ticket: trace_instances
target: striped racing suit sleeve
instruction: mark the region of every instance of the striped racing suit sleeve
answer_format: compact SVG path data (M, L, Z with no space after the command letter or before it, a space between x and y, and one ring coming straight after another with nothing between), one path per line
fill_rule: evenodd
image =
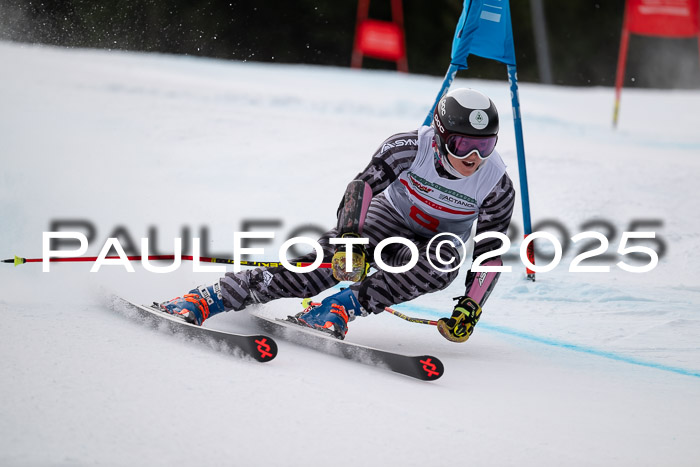
M373 197L386 189L398 176L402 172L408 169L411 165L417 154L418 142L418 130L396 134L385 140L375 152L370 162L366 168L355 177L356 180L363 180L371 186Z
M506 172L480 206L475 236L485 232L499 232L506 235L512 215L515 198L515 191L511 180ZM482 307L488 298L500 276L500 272L481 272L477 273L470 270L467 275L465 283L466 288L465 295L473 299ZM496 238L487 238L475 244L473 258L475 259L481 255L502 247L502 241ZM483 266L501 266L503 263L500 256L495 256L482 263Z

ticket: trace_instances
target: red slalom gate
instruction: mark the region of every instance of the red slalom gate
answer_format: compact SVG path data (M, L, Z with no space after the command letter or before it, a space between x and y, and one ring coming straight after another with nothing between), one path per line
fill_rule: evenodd
M625 8L616 76L616 93L613 117L613 126L617 125L621 92L624 79L630 34L670 38L686 38L697 37L700 49L700 0L627 0Z
M402 0L391 0L392 21L384 21L368 18L370 0L359 0L355 38L353 48L351 66L355 68L362 68L363 56L395 62L399 71L408 73L404 30Z

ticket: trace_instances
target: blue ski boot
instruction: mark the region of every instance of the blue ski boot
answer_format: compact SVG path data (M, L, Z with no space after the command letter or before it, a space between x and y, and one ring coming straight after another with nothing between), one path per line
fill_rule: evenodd
M192 324L201 326L204 321L210 317L222 312L226 311L224 306L219 282L216 282L213 286L200 286L186 294L182 297L178 297L157 305L163 311L179 317Z
M345 336L348 330L348 321L352 321L357 316L362 316L366 315L355 295L349 287L339 292L326 298L319 304L312 304L302 312L293 317L289 316L288 320L292 322L328 333L332 336L342 340Z

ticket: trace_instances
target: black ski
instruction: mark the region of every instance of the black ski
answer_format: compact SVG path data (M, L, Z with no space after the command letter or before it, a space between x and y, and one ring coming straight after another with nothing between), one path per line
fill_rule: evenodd
M221 346L234 351L238 350L260 362L266 362L274 359L277 354L277 345L273 339L264 335L244 335L204 328L194 325L160 310L154 306L138 305L120 297L114 296L113 309L118 311L124 309L136 312L138 316L148 324L158 327L165 325L170 333L179 333L191 338L205 342L213 342L217 348Z
M436 357L427 355L421 356L410 356L377 349L341 340L331 337L309 328L280 319L271 319L253 314L250 315L252 319L263 331L297 344L301 345L333 355L384 368L411 377L427 381L432 381L441 377L444 372L444 367L441 361Z

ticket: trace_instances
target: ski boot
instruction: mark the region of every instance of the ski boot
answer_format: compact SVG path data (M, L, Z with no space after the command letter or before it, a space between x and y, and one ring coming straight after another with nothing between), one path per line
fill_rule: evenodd
M208 287L200 286L181 297L176 298L159 304L154 302L154 306L160 310L179 317L189 323L201 326L204 321L210 317L222 312L226 311L224 306L219 281L213 285Z
M302 303L309 304L305 310L293 317L288 317L288 321L307 327L325 332L338 339L344 339L348 329L348 321L352 321L357 316L361 316L366 315L352 290L349 287L339 292L326 298L320 303L312 303L306 300Z

